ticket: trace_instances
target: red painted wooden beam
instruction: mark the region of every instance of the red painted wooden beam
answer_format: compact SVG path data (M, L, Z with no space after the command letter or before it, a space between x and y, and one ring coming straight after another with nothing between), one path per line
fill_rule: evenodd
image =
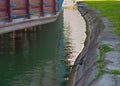
M11 15L11 11L10 0L7 0L6 3L7 10L8 20L10 23L12 20Z
M56 13L56 0L53 0L53 9L55 15Z
M27 18L30 18L30 8L29 4L30 2L29 1L31 0L26 0L26 8Z
M41 6L40 4L41 11L41 15L44 16L44 7L43 2L45 1L41 0Z

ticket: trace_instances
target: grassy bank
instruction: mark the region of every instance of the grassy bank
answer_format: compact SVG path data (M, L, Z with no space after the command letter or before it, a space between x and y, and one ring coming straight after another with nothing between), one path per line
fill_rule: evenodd
M88 6L98 10L101 12L103 17L107 17L112 23L113 21L113 26L116 27L115 33L119 35L120 37L120 1L118 0L100 0L102 1L98 0L100 1L96 0L91 1L93 0L84 0L84 2L88 4Z

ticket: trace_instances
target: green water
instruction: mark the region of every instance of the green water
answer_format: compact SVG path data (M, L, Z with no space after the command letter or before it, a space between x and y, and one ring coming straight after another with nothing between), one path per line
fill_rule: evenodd
M0 36L0 86L63 86L64 78L65 71L63 63L62 64L61 60L63 56L63 35L61 34L63 30L63 20L61 16L56 22L48 24L41 26L38 27L35 32L23 33L21 38L14 39L12 36L12 33L1 35Z

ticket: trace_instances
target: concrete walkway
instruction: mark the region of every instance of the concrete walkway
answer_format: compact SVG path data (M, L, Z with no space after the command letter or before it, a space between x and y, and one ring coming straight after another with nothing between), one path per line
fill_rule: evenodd
M72 52L69 58L68 59L69 63L70 61L70 65L73 65L77 57L82 50L84 46L84 42L86 37L85 30L86 32L86 24L83 18L76 8L75 7L75 2L74 4L72 0L65 0L63 5L64 11L64 25L65 31L68 30L69 30L70 34L69 36L71 37L69 37L71 40Z

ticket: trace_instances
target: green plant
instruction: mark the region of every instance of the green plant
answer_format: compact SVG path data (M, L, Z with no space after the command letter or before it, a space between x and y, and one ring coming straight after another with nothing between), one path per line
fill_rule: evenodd
M104 74L104 72L99 72L95 75L94 80L97 80L100 76Z
M100 57L104 57L102 56L107 52L114 50L107 45L105 44L101 46L100 47Z
M109 74L120 75L120 70L114 69L116 70L106 71L105 72Z
M99 78L101 75L105 73L106 72L102 69L104 68L106 64L103 57L105 53L110 51L113 50L113 49L109 47L110 46L103 44L105 45L100 46L100 48L98 58L96 62L96 66L98 71L98 73L95 77L95 80Z
M100 49L97 61L96 60L96 64L97 68L101 69L106 65L103 57L105 53L110 51L113 50L113 49L109 47L110 46L103 44L105 45L100 46Z
M95 9L100 11L102 16L105 17L106 17L114 24L111 26L116 28L115 33L119 35L120 35L120 21L119 23L120 19L120 10L119 12L120 6L120 1L118 0L84 0L84 2L88 4L88 6Z

